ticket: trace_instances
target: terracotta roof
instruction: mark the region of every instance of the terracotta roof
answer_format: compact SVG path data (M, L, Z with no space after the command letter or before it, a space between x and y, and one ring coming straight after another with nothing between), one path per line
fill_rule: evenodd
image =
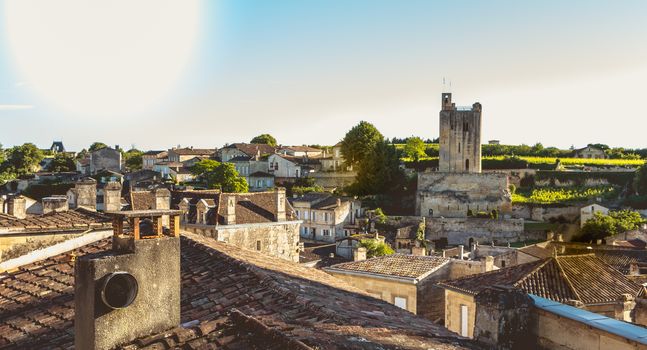
M578 300L585 304L604 303L614 302L624 293L629 294L635 297L643 294L643 287L631 281L622 274L592 254L575 255L559 256L476 275L468 276L439 284L444 287L474 295L478 294L488 286L503 285L518 287L528 293L563 303L572 300Z
M442 327L383 301L376 299L321 271L242 249L198 235L187 234L181 238L181 321L184 326L142 338L125 345L123 349L214 348L237 349L306 349L310 347L324 349L342 348L351 349L444 349L477 348L472 341L460 338ZM69 348L73 346L74 294L74 267L69 252L24 266L17 271L4 275L0 280L0 348ZM76 250L77 255L96 253L110 249L109 240L103 240Z
M432 256L418 256L397 254L382 256L360 261L355 261L334 265L329 268L331 271L338 270L382 275L420 279L439 268L448 263L452 259Z
M221 193L218 191L176 191L172 193L172 208L179 208L178 204L186 197L189 201L189 207L188 218L191 223L195 220L196 210L196 204L202 199L210 199L214 201L214 208L209 210L207 214L207 224L211 225L220 224L224 224L224 207L219 204L225 202L230 197L235 197L236 203L235 213L236 215L236 224L243 224L275 222L277 208L276 201L276 193L273 191L246 193ZM286 220L294 220L296 216L290 204L286 198Z
M290 156L288 155L278 154L276 155L287 160L293 163L303 165L311 165L320 164L320 157L314 156L307 157L303 156Z
M110 218L102 214L82 208L62 212L53 212L48 214L35 216L29 216L24 219L18 219L14 217L6 218L0 217L0 232L37 232L50 231L73 230L95 227L100 227L109 226L111 222Z
M165 156L169 153L167 151L159 150L150 150L142 154L145 156L154 156L158 157Z
M553 254L553 250L554 249L550 248L541 247L535 244L521 248L517 250L520 251L524 253L535 257L541 259L547 258L552 256Z
M323 152L323 150L322 149L306 146L286 146L281 148L282 149L291 150L297 152Z
M300 202L306 202L310 203L310 208L315 209L332 209L337 207L337 200L339 200L343 203L352 200L348 197L342 197L333 195L329 193L311 192L296 198L291 198L289 199L291 203Z
M555 246L558 252L563 250L564 254L594 254L600 259L625 275L629 273L630 264L647 264L647 250L639 249L628 249L622 246L582 244L574 243L552 242L551 246Z
M276 152L276 147L265 144L256 144L238 143L234 143L223 148L233 148L237 149L242 152L251 157L255 156L260 153L261 155L268 154L272 154Z
M208 149L188 148L176 148L169 151L175 153L179 155L211 155L216 152L216 149Z
M154 209L156 206L156 199L154 193L151 191L132 191L127 198L131 203L131 210L145 210Z

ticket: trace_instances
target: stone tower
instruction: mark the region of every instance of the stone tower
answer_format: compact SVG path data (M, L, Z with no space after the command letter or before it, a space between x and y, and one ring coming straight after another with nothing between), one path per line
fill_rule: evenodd
M442 108L440 112L440 137L439 172L462 172L481 173L481 106L479 102L475 103L470 107L456 107L452 100L452 93L442 93Z

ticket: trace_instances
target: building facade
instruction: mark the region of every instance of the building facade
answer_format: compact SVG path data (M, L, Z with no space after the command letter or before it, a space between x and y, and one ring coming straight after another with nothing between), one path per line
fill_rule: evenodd
M337 197L327 193L310 193L299 197L290 199L293 209L294 207L296 218L303 221L300 230L300 235L304 238L318 241L335 242L336 239L346 237L359 231L359 224L357 219L363 216L363 209L361 206L361 201L346 197Z

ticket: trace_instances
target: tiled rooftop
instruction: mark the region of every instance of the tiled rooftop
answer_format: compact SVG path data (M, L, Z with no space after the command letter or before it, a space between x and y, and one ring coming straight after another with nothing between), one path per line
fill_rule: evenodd
M568 255L549 258L481 274L469 276L454 280L441 283L444 287L469 294L476 295L488 286L503 285L519 287L527 293L563 303L572 300L578 300L585 304L614 302L623 294L629 294L635 297L643 294L643 287L631 281L621 273L592 254L584 254L582 255Z
M258 154L262 155L267 154L274 154L277 148L266 144L255 144L239 143L235 143L223 148L235 148L249 156L252 157L256 156Z
M454 349L475 347L471 341L461 339L438 325L372 297L321 271L242 249L201 236L185 233L181 240L181 321L184 326L162 333L138 339L124 349L166 349L171 348L194 349L305 349L309 347L320 349ZM0 348L40 349L45 348L72 348L74 341L73 329L74 309L74 267L69 254L62 254L23 267L0 278ZM105 251L110 245L108 239L77 249L76 255Z
M0 232L47 231L57 231L71 229L79 229L93 227L101 227L110 225L111 219L108 217L96 212L82 208L62 212L53 212L48 214L35 216L29 216L24 219L18 219L14 217L0 217Z
M422 278L429 273L448 263L452 259L432 256L417 256L397 254L382 256L360 261L349 262L335 265L328 268L331 270L376 274L387 276L391 276L411 278Z

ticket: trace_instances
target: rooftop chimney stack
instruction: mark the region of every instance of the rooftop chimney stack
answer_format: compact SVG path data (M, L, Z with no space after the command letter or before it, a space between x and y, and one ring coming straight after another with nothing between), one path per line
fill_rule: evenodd
M353 261L362 261L367 259L367 251L365 247L357 247L357 248L353 250Z
M69 207L68 204L67 197L63 196L53 196L49 197L44 197L42 200L43 215L48 214L54 212L63 212L68 211Z
M228 225L232 225L236 224L236 197L232 195L233 196L228 196L226 201L226 205L224 209L224 216L225 224Z
M180 250L179 227L174 219L182 213L178 210L112 211L114 233L112 251L100 255L92 254L77 258L75 262L75 316L74 329L76 349L112 349L141 337L165 331L178 326L180 322ZM173 218L170 227L163 229L161 225L162 214ZM144 225L143 220L152 220L154 225ZM127 230L123 222L128 221Z
M26 218L26 199L23 195L11 196L7 201L7 214L11 215L19 219L23 219Z
M285 206L286 198L286 189L281 187L276 189L275 193L276 197L276 205L277 209L276 214L276 221L278 222L282 221L286 221L286 204Z
M117 211L121 210L121 195L122 187L119 182L108 182L104 188L104 211L108 212L109 211Z

